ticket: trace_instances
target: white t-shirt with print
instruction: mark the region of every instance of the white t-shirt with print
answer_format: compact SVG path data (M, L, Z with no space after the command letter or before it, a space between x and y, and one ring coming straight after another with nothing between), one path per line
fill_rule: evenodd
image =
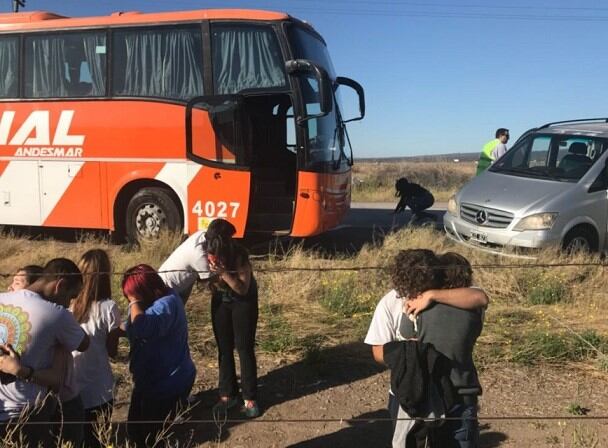
M28 290L21 290L0 294L0 342L11 344L16 352L20 354L22 364L37 370L51 368L54 352L57 347L61 346L70 351L74 350L81 344L85 334L71 313L66 309L43 299L40 295ZM46 388L30 382L16 380L8 384L0 384L0 421L4 421L10 418L18 416L24 407L29 404L34 404L38 398L43 398L47 392Z
M392 290L384 296L377 305L364 342L369 345L383 345L389 342L404 340L399 331L400 326L403 313L403 299L399 298L396 290Z
M192 287L198 278L203 279L207 279L210 275L207 254L203 248L203 244L205 240L205 231L200 231L193 234L176 249L165 261L160 267L158 271L165 284L179 293L187 291Z
M121 322L120 310L117 305L111 298L101 301L93 302L90 309L88 321L80 325L90 338L90 346L84 353L73 352L75 377L84 408L89 409L101 405L113 399L114 382L106 344L109 332L119 327Z

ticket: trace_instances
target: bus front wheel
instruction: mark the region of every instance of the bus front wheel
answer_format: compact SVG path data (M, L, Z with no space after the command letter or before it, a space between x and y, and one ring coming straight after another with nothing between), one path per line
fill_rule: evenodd
M126 235L129 242L134 243L140 241L152 241L158 238L162 232L169 231L182 231L182 226L180 214L176 204L168 191L162 188L154 187L140 189L131 199L128 204L126 214Z

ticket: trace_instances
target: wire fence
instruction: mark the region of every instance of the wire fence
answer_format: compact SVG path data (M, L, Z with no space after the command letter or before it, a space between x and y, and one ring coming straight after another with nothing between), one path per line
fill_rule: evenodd
M388 266L376 265L371 265L367 266L328 266L306 267L263 267L254 269L256 273L280 273L303 272L343 272L372 271L383 271L388 269ZM471 264L471 268L476 269L482 269L497 270L541 268L549 269L554 268L583 267L599 267L604 268L608 267L608 261L596 261L594 262L588 262L535 263L513 264ZM43 273L37 275L39 276L68 276L91 275L105 275L118 276L131 275L126 271L98 271L85 273L73 272L63 273L59 274L55 273ZM216 274L216 271L208 270L180 269L172 269L170 270L160 270L155 272L159 274L166 274L183 272L193 274L197 274L200 276ZM444 270L456 268L466 269L461 265L447 264L433 266L429 269L440 270ZM1 272L0 277L7 278L20 274L20 271L12 272ZM222 272L233 273L237 273L237 270L225 270Z

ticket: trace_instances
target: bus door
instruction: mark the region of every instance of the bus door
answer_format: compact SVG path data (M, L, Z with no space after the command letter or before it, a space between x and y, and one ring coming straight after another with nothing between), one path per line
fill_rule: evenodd
M186 105L186 150L189 161L189 174L190 180L187 191L188 232L192 233L201 230L205 230L213 219L223 218L231 222L237 229L236 237L244 236L248 215L251 185L251 176L249 164L251 153L249 122L243 109L243 97L238 95L221 95L217 96L203 96L194 98Z

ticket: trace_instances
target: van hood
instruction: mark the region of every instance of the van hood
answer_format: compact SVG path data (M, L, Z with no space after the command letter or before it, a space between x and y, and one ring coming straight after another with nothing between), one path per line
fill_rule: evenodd
M469 203L511 212L517 215L522 216L532 212L550 211L550 203L558 200L572 190L573 184L569 182L523 177L487 171L474 178L461 189L457 196L458 203ZM538 210L541 206L544 210Z

